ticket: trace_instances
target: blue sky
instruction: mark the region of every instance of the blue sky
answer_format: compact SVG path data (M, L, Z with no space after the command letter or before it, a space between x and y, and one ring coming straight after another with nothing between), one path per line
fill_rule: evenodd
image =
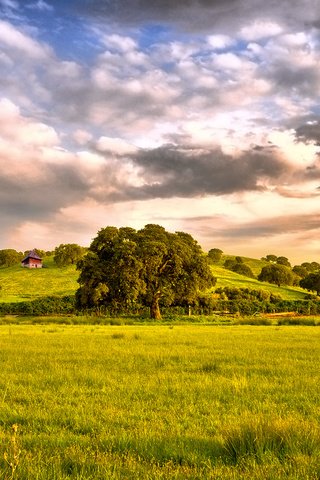
M190 0L172 2L167 0L79 0L75 1L31 0L0 0L0 195L2 234L0 248L53 248L61 243L73 242L88 245L99 229L107 225L141 227L148 223L158 223L171 231L182 230L191 233L206 250L217 246L227 253L261 257L269 253L288 256L293 262L319 260L320 127L319 122L320 68L320 0L263 1L259 0Z

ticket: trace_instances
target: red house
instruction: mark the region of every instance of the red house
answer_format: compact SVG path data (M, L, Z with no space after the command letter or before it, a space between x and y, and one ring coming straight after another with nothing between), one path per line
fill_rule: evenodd
M22 267L33 268L42 268L42 259L38 256L34 250L31 250L28 255L23 259L21 263Z

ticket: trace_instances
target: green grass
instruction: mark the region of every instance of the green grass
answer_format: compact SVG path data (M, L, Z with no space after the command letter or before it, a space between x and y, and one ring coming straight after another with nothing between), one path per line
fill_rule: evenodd
M320 385L318 360L320 356L320 329L316 327L231 326L227 327L189 326L123 326L9 325L0 327L0 358L1 362L0 391L0 479L95 479L193 479L256 480L265 479L318 480L320 473Z
M77 272L75 266L71 266L59 268L53 263L53 257L44 258L44 263L47 268L37 269L33 269L23 268L19 265L7 268L0 268L0 284L2 288L0 291L0 302L11 302L28 301L42 296L53 295L61 296L74 294L78 287L77 280L79 272Z

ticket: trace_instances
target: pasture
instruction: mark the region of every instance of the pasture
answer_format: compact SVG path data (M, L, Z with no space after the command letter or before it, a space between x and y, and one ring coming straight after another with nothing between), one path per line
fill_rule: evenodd
M288 479L317 480L320 475L320 381L319 376L320 328L296 326L214 326L194 325L176 326L28 325L0 325L1 392L0 399L0 479L87 479L225 479L229 480Z

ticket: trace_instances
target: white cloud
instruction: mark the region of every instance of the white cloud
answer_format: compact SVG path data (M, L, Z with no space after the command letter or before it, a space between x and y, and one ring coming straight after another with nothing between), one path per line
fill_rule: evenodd
M228 47L231 47L235 42L235 40L229 36L220 34L221 35L216 34L218 35L209 35L207 38L208 45L212 48L216 50L222 50Z
M247 61L243 60L237 55L233 53L229 52L228 53L224 53L217 55L214 56L214 65L218 68L224 70L236 70L237 72L241 69L247 64Z
M103 35L102 37L103 43L104 43L106 47L122 52L131 52L131 51L136 49L137 45L136 41L131 38L132 37L117 35L119 34L113 34L109 35Z
M268 38L272 37L277 36L283 32L283 27L275 22L260 20L255 20L250 24L245 26L240 29L240 36L247 41L256 41L264 38Z
M41 45L36 41L31 38L27 35L23 33L6 21L0 20L0 41L5 45L18 51L22 54L24 54L34 59L41 60L47 59L50 52L50 49Z
M0 124L2 137L13 142L23 147L30 146L34 147L39 146L54 146L60 143L58 136L54 129L42 123L36 122L30 119L30 120L21 116L19 108L6 98L2 98L0 101Z
M320 147L313 144L306 144L303 142L297 142L293 131L274 131L270 133L269 138L270 142L276 144L281 150L286 159L291 163L289 164L299 167L306 168L311 165L316 157L317 153L320 151Z
M134 153L137 151L137 147L131 144L120 138L116 138L101 136L96 143L96 147L98 151L103 152L109 152L118 155L126 155Z

